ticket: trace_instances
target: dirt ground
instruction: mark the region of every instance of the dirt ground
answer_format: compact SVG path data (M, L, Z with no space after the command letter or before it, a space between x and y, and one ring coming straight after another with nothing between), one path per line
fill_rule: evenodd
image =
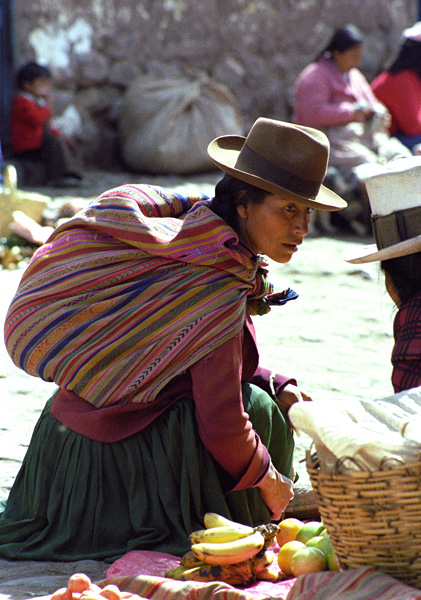
M269 315L255 318L262 365L297 378L301 387L315 399L328 397L352 401L357 398L377 398L392 394L390 356L393 342L392 329L394 310L392 303L385 291L383 278L376 263L361 266L345 263L340 256L345 250L373 240L342 234L327 237L312 231L299 251L288 265L270 265L271 279L278 290L291 287L299 294L299 298L283 307L273 308ZM55 386L31 377L15 367L8 356L2 342L0 346L0 395L2 402L0 425L0 497L6 497L25 453L33 428L46 401ZM103 578L107 567L105 563L90 561L71 563L0 561L0 600L19 600L49 594L66 584L69 574L79 571L87 572L94 581ZM36 189L53 196L52 205L74 197L87 199L115 186L130 181L144 182L173 187L195 187L211 195L220 173L211 173L189 178L177 177L141 177L126 173L110 173L94 172L88 174L85 186L81 189L58 193L50 189ZM22 274L22 268L0 271L0 319L2 323L8 306ZM298 441L298 459L302 457L309 440L302 436ZM301 462L299 469L306 469Z

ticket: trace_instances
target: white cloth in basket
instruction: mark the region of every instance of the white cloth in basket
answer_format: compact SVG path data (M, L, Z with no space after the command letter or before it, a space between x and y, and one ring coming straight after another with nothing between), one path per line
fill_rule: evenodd
M356 400L352 404L341 400L314 400L310 402L300 402L291 406L288 415L292 426L299 432L303 432L313 440L321 466L330 469L341 459L348 457L355 459L355 463L347 461L347 468L372 471L380 468L382 462L388 459L393 459L403 463L415 462L420 457L421 449L421 386L385 398L370 400Z

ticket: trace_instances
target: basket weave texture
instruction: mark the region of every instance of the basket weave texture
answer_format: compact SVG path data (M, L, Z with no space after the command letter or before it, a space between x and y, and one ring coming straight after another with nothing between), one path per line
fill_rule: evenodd
M339 460L332 472L322 469L317 454L308 450L306 454L306 464L310 479L317 498L320 515L329 535L341 569L368 567L374 568L416 588L421 589L421 461L404 465L395 462L381 465L378 470L371 472L346 469L346 461L351 459Z

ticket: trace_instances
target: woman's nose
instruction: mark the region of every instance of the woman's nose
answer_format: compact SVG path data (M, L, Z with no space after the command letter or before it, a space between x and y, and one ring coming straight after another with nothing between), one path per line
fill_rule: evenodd
M296 217L295 226L296 230L300 232L303 236L307 235L309 231L310 215L310 214L305 207L305 210L299 212Z

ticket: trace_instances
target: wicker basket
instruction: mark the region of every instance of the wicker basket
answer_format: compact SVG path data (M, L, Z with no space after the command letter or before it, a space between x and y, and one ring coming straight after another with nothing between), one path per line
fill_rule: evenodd
M404 465L395 462L381 465L380 470L372 472L346 469L347 459L338 461L332 473L321 469L317 454L308 449L306 456L307 470L318 501L320 515L331 539L332 545L341 568L345 569L352 568L371 567L421 590L421 461Z

